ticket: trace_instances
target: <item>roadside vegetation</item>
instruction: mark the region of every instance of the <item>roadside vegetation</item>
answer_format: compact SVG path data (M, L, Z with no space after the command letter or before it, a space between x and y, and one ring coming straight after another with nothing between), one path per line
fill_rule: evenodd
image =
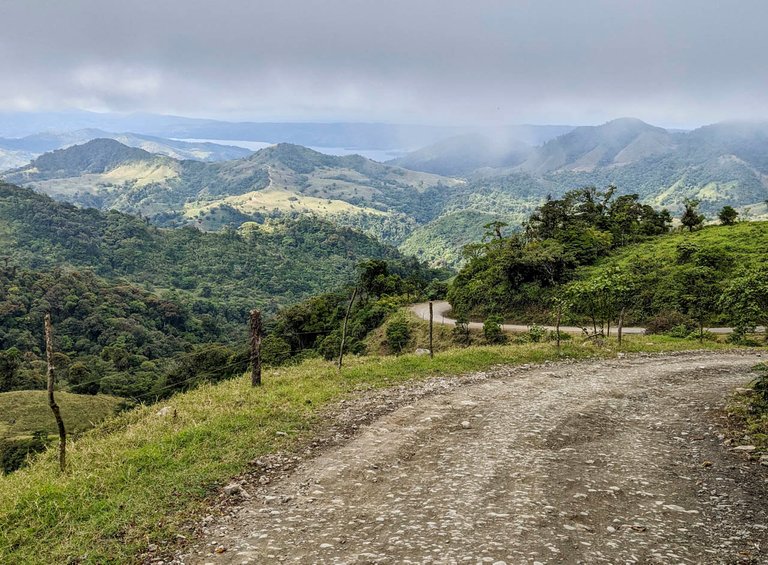
M729 442L737 445L752 446L753 450L747 452L752 457L767 465L768 465L768 364L762 363L753 368L758 376L745 388L738 390L730 400L727 410L729 421Z

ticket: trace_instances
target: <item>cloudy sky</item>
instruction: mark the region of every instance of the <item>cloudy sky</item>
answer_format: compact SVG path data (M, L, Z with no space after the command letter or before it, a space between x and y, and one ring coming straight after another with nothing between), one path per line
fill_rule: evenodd
M635 116L658 125L688 127L725 119L753 118L768 119L768 32L768 3L764 0L506 0L0 0L0 74L0 110L53 110L79 108L101 111L144 111L229 119L311 121L337 120L451 124L523 123L596 123L620 116Z

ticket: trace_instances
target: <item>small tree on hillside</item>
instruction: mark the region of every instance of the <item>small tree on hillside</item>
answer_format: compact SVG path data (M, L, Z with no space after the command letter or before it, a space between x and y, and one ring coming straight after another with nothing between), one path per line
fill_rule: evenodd
M727 205L722 208L723 209L719 212L718 217L722 225L734 225L739 214L733 207Z
M768 326L768 268L762 267L732 280L719 299L720 309L729 313L730 321L734 326L737 334L743 335L749 331L753 331L755 327L760 324Z
M483 226L486 231L484 235L484 239L490 239L495 238L499 240L503 239L502 230L503 228L508 226L508 224L501 221L497 220L488 223Z
M407 320L401 316L393 318L387 327L386 332L387 343L392 351L399 354L404 349L411 337L411 330Z
M720 290L717 284L717 273L712 267L699 265L680 265L675 277L679 289L678 296L682 307L689 316L696 320L699 328L699 340L703 342L704 332L704 326L711 317L716 308Z
M469 329L469 320L467 315L463 313L457 313L456 318L455 326L453 329L453 335L455 340L459 343L465 345L469 345L471 340Z
M492 315L484 320L483 330L485 339L490 343L497 344L505 343L507 341L507 337L504 333L501 325L503 321L503 317L496 315Z
M684 202L684 212L681 218L681 223L691 231L698 229L702 226L705 219L704 215L698 213L698 207L700 203L697 199L686 199Z

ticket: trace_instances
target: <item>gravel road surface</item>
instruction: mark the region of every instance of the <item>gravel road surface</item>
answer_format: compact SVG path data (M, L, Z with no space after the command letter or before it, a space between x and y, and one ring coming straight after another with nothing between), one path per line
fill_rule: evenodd
M188 546L174 562L191 564L294 563L362 564L469 563L509 564L600 563L768 563L768 469L721 440L722 408L729 393L751 379L750 367L762 360L757 354L695 352L691 353L527 367L505 367L459 378L437 379L377 394L374 401L392 408L352 433L351 437L307 456L291 471L268 481L245 483L222 516L203 519L200 539ZM339 417L353 422L354 401ZM371 399L358 409L371 410Z

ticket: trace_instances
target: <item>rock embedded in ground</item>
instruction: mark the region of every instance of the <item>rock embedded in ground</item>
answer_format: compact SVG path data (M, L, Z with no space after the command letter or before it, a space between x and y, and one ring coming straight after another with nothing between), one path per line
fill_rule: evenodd
M734 451L748 452L752 452L756 450L756 447L753 445L740 445L733 448Z

